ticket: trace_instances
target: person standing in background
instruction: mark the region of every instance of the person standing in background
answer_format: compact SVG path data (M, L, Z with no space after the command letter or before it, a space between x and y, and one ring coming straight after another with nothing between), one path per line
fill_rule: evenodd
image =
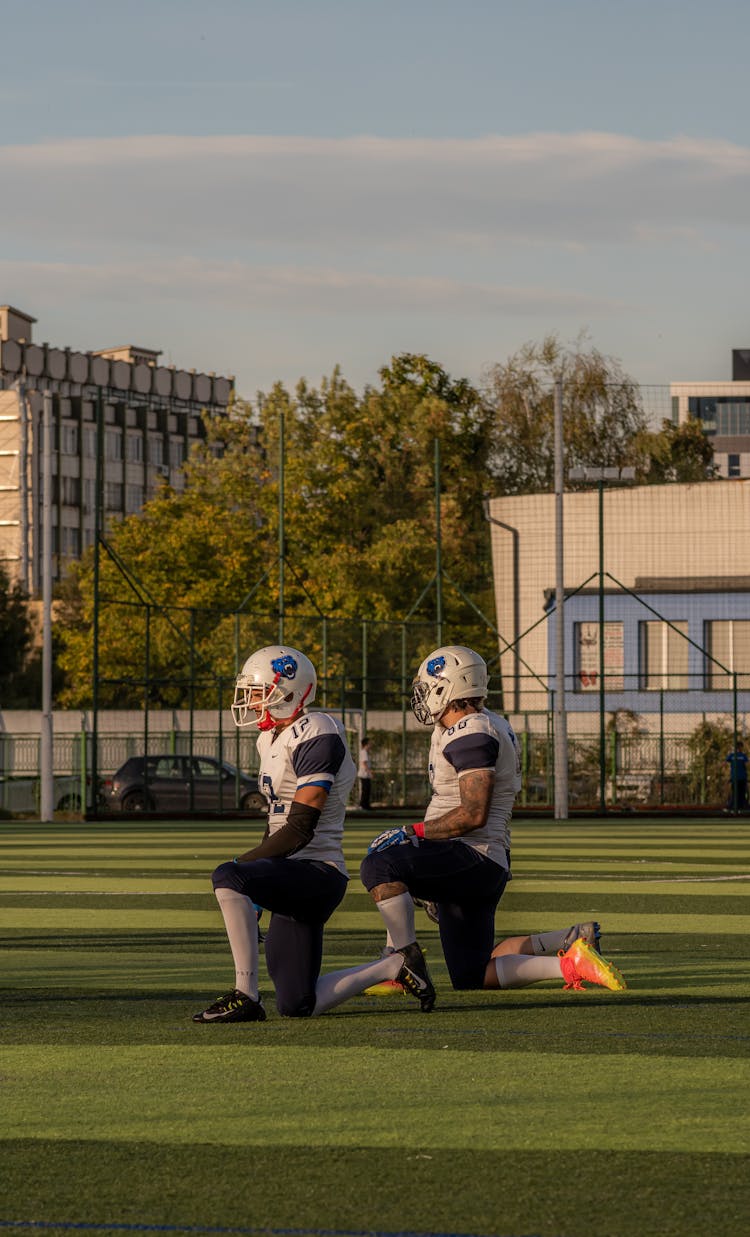
M358 776L360 787L360 798L359 805L361 809L367 811L371 810L371 786L372 782L370 753L369 748L370 740L366 737L361 740L358 767Z
M726 760L730 767L730 790L726 810L734 814L747 809L748 803L747 795L748 777L748 758L742 739L737 741L736 748L727 755Z

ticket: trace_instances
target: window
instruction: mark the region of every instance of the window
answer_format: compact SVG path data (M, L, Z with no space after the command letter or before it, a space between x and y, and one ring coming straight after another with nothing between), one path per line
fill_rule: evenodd
M143 459L143 440L141 434L128 434L126 442L127 459L129 462L140 463Z
M126 513L131 514L139 511L143 505L143 488L139 485L128 484L126 487Z
M718 404L716 425L718 434L727 436L742 435L750 433L750 403L746 400L719 399Z
M77 455L78 451L78 428L76 424L63 422L60 426L60 449L63 455Z
M63 505L72 506L78 506L80 501L80 483L78 477L62 476L60 479L60 498Z
M95 479L90 478L85 478L83 482L83 501L84 511L88 512L93 511L95 507L96 487Z
M194 776L198 778L211 778L215 780L219 776L220 770L219 766L213 761L199 757L194 757L193 764Z
M727 690L733 688L733 673L738 675L738 688L745 689L750 685L750 620L721 620L707 622L705 626L705 639L706 649L713 661L706 660L706 690Z
M96 458L97 432L95 427L87 426L83 428L83 435L84 455L88 458L92 459Z
M702 421L704 430L709 434L716 433L722 436L731 436L750 433L750 399L734 396L714 396L710 397L688 397L688 408L690 415L698 417Z
M119 511L122 507L122 494L123 488L121 483L113 482L105 482L105 509L112 511Z
M599 690L600 652L600 624L596 622L582 622L576 624L575 646L576 656L577 690L582 692ZM623 676L624 671L623 626L622 622L605 622L603 626L604 638L603 660L604 664L604 688L609 691L622 691L624 684Z
M107 460L114 461L120 461L122 458L122 434L116 430L107 430L105 433L105 455Z
M640 624L641 661L641 685L644 690L688 690L688 652L689 646L687 641L688 625L686 621L671 622L649 621Z
M163 441L161 437L150 436L148 440L149 463L157 466L162 464L164 458L163 445Z
M727 478L740 477L741 473L740 468L740 454L729 454L727 458Z
M177 440L171 440L169 446L170 465L175 468L181 466L185 459L185 447L184 442Z
M80 533L78 528L63 526L62 531L62 552L63 556L75 558L80 555Z

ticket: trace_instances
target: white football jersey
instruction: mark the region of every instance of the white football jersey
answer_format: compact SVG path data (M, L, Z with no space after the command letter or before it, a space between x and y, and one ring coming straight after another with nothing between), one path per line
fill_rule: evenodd
M329 792L311 840L303 849L292 855L290 859L311 859L330 863L348 876L342 849L342 841L346 806L356 774L356 769L348 748L343 725L339 720L324 712L303 713L295 722L279 731L261 732L256 743L260 764L258 777L259 787L269 803L268 822L269 833L273 834L285 824L290 806L299 787L310 785L324 786Z
M516 795L521 787L521 768L518 742L509 721L483 708L480 712L467 714L453 726L444 729L439 723L434 726L429 759L429 777L433 793L423 819L428 821L461 805L459 779L468 772L489 768L494 769L495 781L488 819L483 827L463 836L459 840L475 848L501 866L508 869L507 851L510 847L510 819Z

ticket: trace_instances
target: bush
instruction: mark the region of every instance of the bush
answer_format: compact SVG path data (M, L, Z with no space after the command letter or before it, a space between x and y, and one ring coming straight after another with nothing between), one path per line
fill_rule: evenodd
M703 804L714 804L725 801L728 793L729 779L726 756L734 747L734 730L730 721L702 721L688 738L688 781L690 793L694 801Z

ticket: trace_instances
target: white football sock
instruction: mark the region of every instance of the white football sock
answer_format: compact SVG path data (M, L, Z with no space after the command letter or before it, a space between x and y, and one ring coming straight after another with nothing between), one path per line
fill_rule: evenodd
M529 935L534 955L547 955L556 954L558 950L562 948L570 927L557 931Z
M544 980L559 979L562 975L559 957L534 957L527 955L506 955L494 958L495 966L500 988L504 989L527 986Z
M331 972L320 976L316 985L316 999L313 1016L317 1016L338 1005L377 983L397 978L403 964L402 955L392 953L385 958L341 971Z
M219 888L214 891L223 916L235 967L235 988L254 999L258 1000L258 935L257 912L250 898L232 889Z
M396 949L400 949L416 941L415 918L415 907L410 894L406 892L377 903L377 907L385 924L388 942Z
M386 929L386 941L385 945L381 951L381 958L393 953L394 951L394 947L390 932Z

